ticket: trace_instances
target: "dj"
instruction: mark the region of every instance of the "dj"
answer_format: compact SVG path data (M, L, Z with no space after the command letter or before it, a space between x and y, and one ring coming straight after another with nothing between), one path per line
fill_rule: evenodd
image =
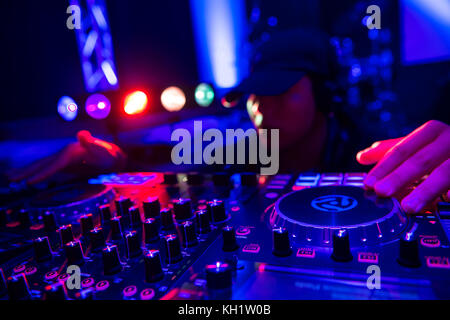
M319 80L330 71L330 64L327 41L320 36L312 36L308 32L292 31L274 37L259 48L255 56L251 74L225 98L232 99L248 96L247 107L251 119L257 128L280 129L280 167L302 171L311 169L328 170L344 170L349 162L344 158L350 155L354 163L354 152L350 153L352 141L345 138L340 126L323 97ZM409 213L418 212L442 195L450 196L450 125L433 120L427 122L406 136L377 142L356 154L356 160L362 165L375 165L364 180L366 188L372 189L381 196L394 196L402 198L401 205ZM58 172L75 167L78 173L89 169L93 175L102 172L120 171L126 168L127 156L117 145L93 137L88 131L80 131L77 136L78 141L70 144L58 153L35 163L28 167L10 172L11 181L26 180L28 184L35 184L49 178ZM408 189L418 181L422 181L412 192Z

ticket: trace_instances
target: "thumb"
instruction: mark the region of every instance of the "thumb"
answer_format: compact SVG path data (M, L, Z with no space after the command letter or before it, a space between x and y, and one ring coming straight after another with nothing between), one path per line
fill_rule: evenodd
M89 146L93 143L95 139L88 130L82 130L77 133L77 138L80 144L85 148L89 148Z
M403 137L399 138L380 141L375 142L373 145L357 153L356 158L359 163L363 165L370 165L375 163L379 161L385 154L388 151L403 139Z

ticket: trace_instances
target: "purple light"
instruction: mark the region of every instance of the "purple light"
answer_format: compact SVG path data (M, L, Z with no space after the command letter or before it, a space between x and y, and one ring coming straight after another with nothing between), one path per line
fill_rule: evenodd
M67 96L62 96L58 102L57 109L58 112L63 119L67 121L71 121L75 119L77 115L78 111L78 109L77 105L73 99Z
M109 99L105 96L101 94L94 94L90 96L89 96L87 100L86 101L85 108L88 115L97 120L104 119L109 115L111 109L111 105Z

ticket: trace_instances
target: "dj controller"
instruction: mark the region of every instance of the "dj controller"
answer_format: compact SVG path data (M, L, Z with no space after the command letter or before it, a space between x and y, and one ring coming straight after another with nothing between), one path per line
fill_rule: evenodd
M450 203L440 202L433 212L424 212L409 216L404 213L396 199L380 198L362 188L365 173L306 173L298 175L261 176L251 173L230 174L170 173L125 173L99 176L85 184L77 184L41 191L23 200L4 204L0 212L0 300L85 300L215 299L366 299L450 299Z

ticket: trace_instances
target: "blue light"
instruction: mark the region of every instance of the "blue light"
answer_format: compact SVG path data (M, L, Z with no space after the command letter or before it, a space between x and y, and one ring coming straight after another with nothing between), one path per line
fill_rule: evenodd
M268 25L273 27L277 25L278 23L278 19L276 17L272 16L268 18Z
M58 112L63 119L67 121L71 121L75 119L77 115L78 111L78 107L74 100L71 98L67 96L62 96L58 102L57 109Z

